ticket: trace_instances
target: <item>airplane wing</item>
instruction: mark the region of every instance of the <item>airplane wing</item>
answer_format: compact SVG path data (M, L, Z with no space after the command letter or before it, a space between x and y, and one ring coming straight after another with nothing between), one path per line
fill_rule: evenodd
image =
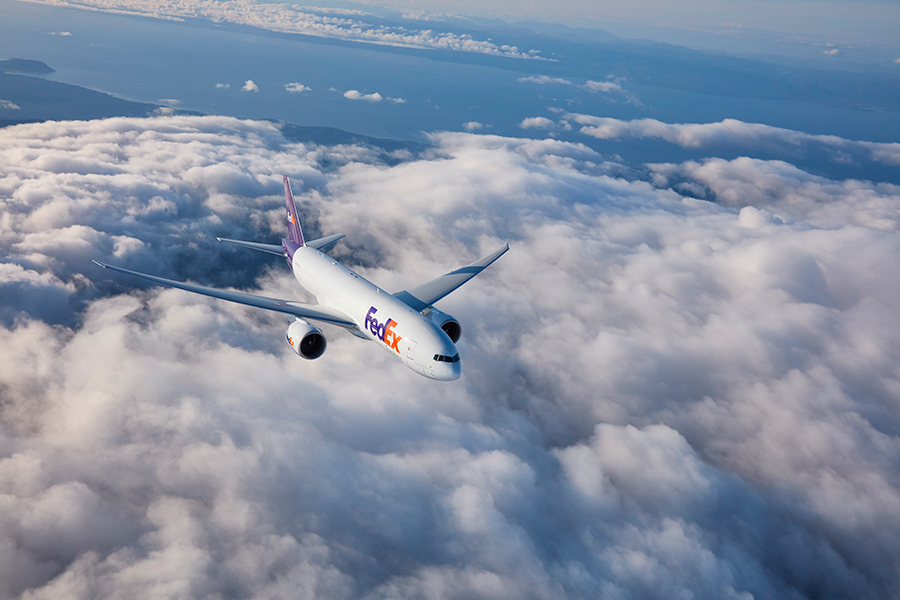
M480 259L468 265L450 272L408 291L402 291L392 295L415 310L421 312L452 292L477 275L509 250L509 244L506 245L495 252Z
M269 244L224 238L217 237L216 239L221 242L225 242L244 247L249 248L282 256L284 255L284 248L280 245ZM329 235L306 243L306 245L325 253L336 243L345 236L342 234Z
M159 284L238 303L297 316L306 319L319 321L352 329L356 325L347 315L330 307L277 299L239 292L222 290L214 288L176 281L141 273L102 263L96 260L92 261L101 267Z

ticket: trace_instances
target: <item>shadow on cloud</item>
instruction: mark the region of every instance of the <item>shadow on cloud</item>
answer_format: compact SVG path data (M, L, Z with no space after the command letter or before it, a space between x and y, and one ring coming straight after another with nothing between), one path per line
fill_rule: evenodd
M649 180L579 144L456 133L434 133L430 150L391 166L366 147L290 144L272 124L217 117L167 117L26 125L0 130L0 222L2 325L0 329L0 595L34 598L137 596L537 598L581 597L889 597L898 586L900 546L898 317L899 195L895 186L814 177L785 162L742 159L653 165ZM91 257L142 270L286 297L302 296L280 259L218 247L214 235L276 241L282 230L281 172L290 175L309 231L348 235L333 254L389 290L405 289L509 241L513 249L489 271L440 304L463 323L463 379L446 386L427 381L343 331L328 328L329 350L319 361L299 361L283 342L284 317L113 278L90 263ZM714 192L716 203L684 194L690 184Z

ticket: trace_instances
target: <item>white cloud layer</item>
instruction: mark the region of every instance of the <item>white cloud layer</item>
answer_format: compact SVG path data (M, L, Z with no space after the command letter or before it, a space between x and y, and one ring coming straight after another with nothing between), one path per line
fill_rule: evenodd
M259 91L259 86L252 81L254 80L246 80L242 87L242 91L255 92Z
M411 30L404 27L369 23L363 20L367 15L359 11L309 7L292 4L256 2L252 0L225 0L213 2L202 0L24 0L30 2L115 13L146 16L161 19L181 20L194 18L235 23L273 31L349 40L399 47L446 50L530 59L541 59L537 50L524 51L515 46L498 45L486 40L476 40L471 35L427 30Z
M748 123L733 119L726 119L720 122L699 124L669 124L653 119L623 120L580 114L565 114L564 118L581 126L580 133L599 139L660 139L687 148L702 148L715 151L727 148L774 149L784 151L793 148L795 154L807 146L816 146L831 150L835 161L847 160L848 156L841 153L850 152L865 154L867 160L900 166L900 143L884 143L849 140L831 135L817 135L756 123Z
M35 123L0 130L0 503L0 597L578 598L710 598L891 597L900 586L900 315L897 311L900 191L896 186L815 178L784 162L737 159L654 166L647 181L578 144L455 133L435 134L433 150L390 166L366 148L289 144L272 124L216 116ZM283 342L284 318L171 290L141 289L90 264L90 258L218 285L260 286L270 296L301 297L283 261L209 241L216 235L275 241L282 232L281 172L290 175L309 233L346 233L336 255L390 290L405 289L509 241L513 249L488 271L440 304L463 323L463 379L445 386L423 379L355 337L329 327L329 351L318 361L300 361ZM716 203L678 193L692 185L711 191Z

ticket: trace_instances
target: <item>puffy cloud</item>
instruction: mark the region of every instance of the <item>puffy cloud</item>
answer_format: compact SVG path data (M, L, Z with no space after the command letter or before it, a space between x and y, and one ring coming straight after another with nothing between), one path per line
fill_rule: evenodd
M900 584L900 488L897 483L900 321L896 309L900 191L894 186L811 176L785 162L742 159L652 165L645 171L610 162L582 144L459 133L437 133L424 154L388 164L367 148L291 145L272 124L211 116L26 124L0 130L0 305L18 311L0 325L0 595L39 598L86 596L530 597L889 597ZM407 288L511 241L511 252L439 306L463 322L463 379L444 386L417 376L385 354L338 329L328 328L329 350L319 361L301 361L282 343L283 317L122 279L92 266L93 256L137 269L286 297L303 297L281 260L205 241L218 234L266 242L284 233L279 173L290 175L308 233L346 233L334 255L391 291ZM680 193L690 187L706 191L713 203Z
M545 117L532 117L526 118L518 125L521 129L552 129L556 127L556 123L553 121Z
M761 207L770 213L783 216L782 221L800 219L821 228L834 229L850 224L887 231L897 231L899 214L896 199L900 193L900 186L885 183L874 184L852 180L835 181L806 173L790 164L779 161L766 161L742 157L734 160L710 159L701 162L689 161L680 165L663 164L650 166L657 184L708 198L724 205L735 207Z
M242 91L254 92L258 92L259 90L258 86L251 80L247 80L242 87Z
M388 26L379 22L366 22L371 16L361 11L314 7L276 3L260 3L243 0L227 0L216 2L200 0L27 0L33 2L91 10L146 16L161 19L180 20L196 18L235 23L274 31L348 40L401 47L445 50L477 53L515 58L544 60L535 49L525 51L515 46L495 44L486 40L476 40L470 35L430 30L413 30L400 26Z
M474 132L489 126L487 126L479 122L474 121L470 121L463 124L463 128L467 131Z
M310 91L311 88L302 84L298 82L290 83L284 85L285 89L289 92L294 93L301 93L305 91Z
M219 89L226 89L230 88L230 84L228 83L216 83L216 85L215 87Z
M349 90L343 94L344 97L353 100L361 100L374 103L380 102L384 98L377 92L369 94L363 94L357 90Z
M0 99L0 109L15 110L20 110L20 107L14 103L8 100Z

